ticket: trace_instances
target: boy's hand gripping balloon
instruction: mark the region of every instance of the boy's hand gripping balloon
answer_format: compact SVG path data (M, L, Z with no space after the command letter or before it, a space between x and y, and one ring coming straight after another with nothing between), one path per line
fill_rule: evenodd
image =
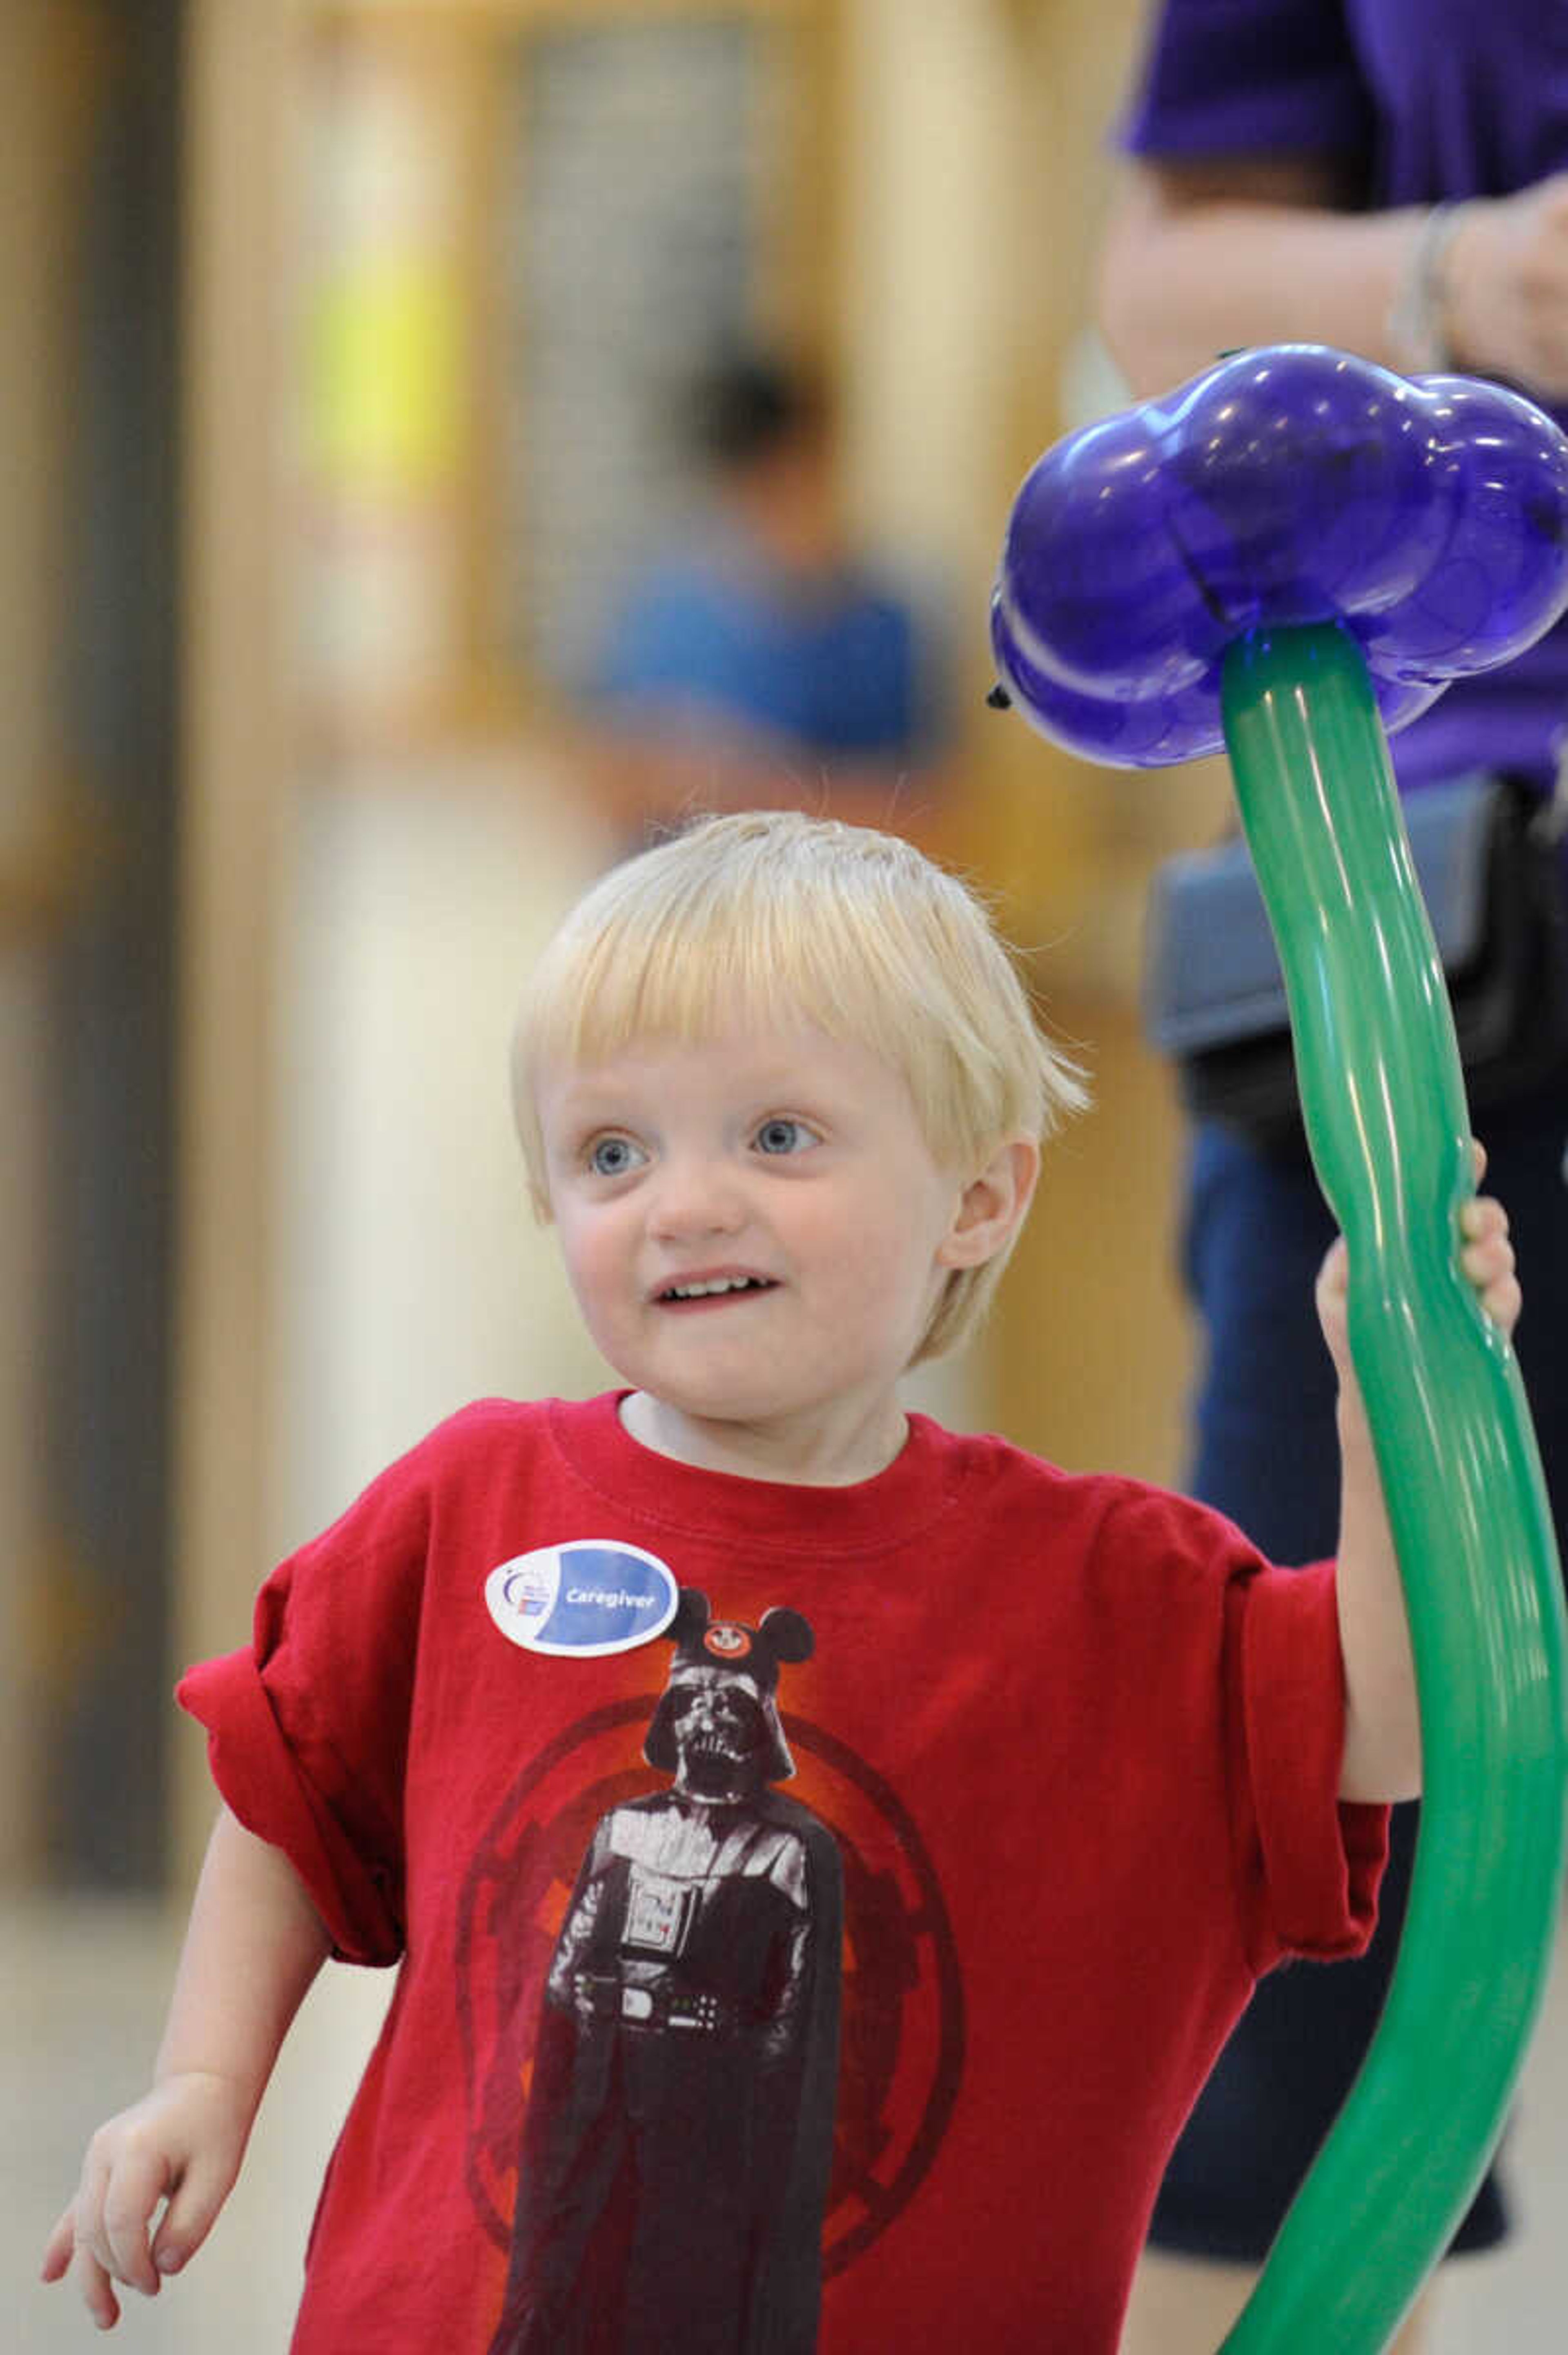
M1529 401L1454 376L1409 380L1322 346L1284 346L1233 355L1176 394L1077 432L1047 453L1024 483L1009 521L991 623L1006 694L1044 734L1093 761L1157 766L1228 747L1243 825L1284 967L1307 1136L1321 1185L1349 1246L1349 1327L1405 1587L1421 1700L1424 1796L1412 1898L1388 2006L1360 2076L1291 2211L1227 2350L1368 2355L1385 2348L1465 2210L1496 2143L1544 1987L1558 1901L1567 1772L1560 1575L1531 1425L1515 1360L1457 1268L1457 1208L1473 1183L1467 1109L1445 988L1410 858L1384 735L1426 709L1454 678L1507 662L1568 607L1568 440Z

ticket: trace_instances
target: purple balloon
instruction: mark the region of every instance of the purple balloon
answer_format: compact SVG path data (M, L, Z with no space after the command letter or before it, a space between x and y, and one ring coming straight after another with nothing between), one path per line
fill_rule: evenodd
M1386 733L1392 734L1429 710L1445 690L1448 680L1419 678L1405 680L1371 671L1370 675L1373 694Z
M1224 743L1217 674L1165 695L1134 698L1078 693L1031 665L1010 638L1006 617L994 600L992 613L993 646L1010 697L1038 731L1079 756L1104 765L1147 768L1166 766L1222 751ZM1372 673L1371 687L1385 728L1391 734L1432 707L1445 688L1444 681L1406 681Z
M1032 663L1013 637L1008 618L997 598L992 607L992 645L1010 698L1040 733L1087 759L1111 765L1146 767L1167 765L1218 751L1224 745L1217 692L1207 673L1193 685L1135 698L1115 694L1096 695L1073 689Z
M1331 622L1353 612L1388 611L1424 579L1450 535L1447 483L1435 484L1430 472L1430 421L1415 388L1381 367L1317 346L1285 346L1239 354L1196 380L1184 403L1185 431L1172 452L1171 474L1161 496L1164 527L1186 544L1207 596L1230 614L1232 637L1249 627Z
M1235 354L1171 395L1074 433L1050 450L1027 476L1009 518L992 613L992 642L1002 682L1036 727L1090 759L1157 766L1221 749L1220 671L1226 646L1251 630L1338 622L1361 644L1386 727L1393 730L1427 709L1451 678L1510 659L1568 609L1568 439L1522 397L1461 378L1406 380L1368 361L1318 346L1287 345Z
M997 591L1008 639L1035 671L1072 691L1161 699L1196 683L1213 666L1234 631L1230 616L1196 594L1193 572L1182 546L1158 522L1180 426L1180 416L1152 403L1076 433L1047 453L1024 481L1009 521Z
M1445 484L1451 527L1436 559L1408 599L1383 614L1353 618L1371 664L1398 677L1451 679L1506 664L1536 640L1568 602L1568 440L1546 414L1520 395L1468 378L1445 375L1415 380L1432 419L1431 477Z

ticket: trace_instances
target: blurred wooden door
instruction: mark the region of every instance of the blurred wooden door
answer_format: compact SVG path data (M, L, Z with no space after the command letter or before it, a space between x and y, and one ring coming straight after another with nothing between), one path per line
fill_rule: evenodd
M165 1672L170 1582L168 1361L173 1236L171 935L176 794L176 208L178 8L176 0L16 0L0 16L0 267L8 322L0 369L8 476L0 580L6 757L0 764L0 1089L5 1139L0 1178L0 1543L8 1573L0 1593L0 1871L8 1879L128 1888L155 1884L163 1866Z

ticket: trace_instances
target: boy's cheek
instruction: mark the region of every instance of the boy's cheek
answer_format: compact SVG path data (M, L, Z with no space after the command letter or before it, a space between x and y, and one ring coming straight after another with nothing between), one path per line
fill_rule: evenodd
M556 1235L568 1280L581 1302L603 1279L602 1252L596 1249L591 1231L585 1231L583 1223L573 1212L571 1206L557 1201L555 1216Z

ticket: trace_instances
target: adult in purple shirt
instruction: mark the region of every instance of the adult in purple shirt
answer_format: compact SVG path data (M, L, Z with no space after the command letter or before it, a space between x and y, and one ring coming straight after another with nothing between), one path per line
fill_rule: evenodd
M1410 374L1450 366L1511 383L1568 420L1568 28L1533 0L1166 0L1155 8L1143 69L1121 130L1125 168L1103 251L1100 314L1108 342L1140 398L1175 387L1231 346L1302 338L1350 348ZM1363 1965L1277 1974L1259 1990L1190 2120L1163 2185L1129 2322L1126 2355L1209 2355L1241 2307L1277 2226L1358 2069L1387 1987L1407 1886L1414 1828L1402 1809L1377 1945ZM1304 1151L1264 1152L1237 1133L1209 1124L1193 1135L1186 1209L1185 1269L1207 1340L1186 1484L1232 1515L1276 1561L1333 1550L1333 1390L1328 1368L1292 1295L1329 1230ZM1519 1346L1564 1552L1568 1543L1568 1071L1528 1096L1487 1111L1483 1134L1531 1284L1531 1316ZM1549 792L1568 739L1568 623L1502 671L1458 684L1392 744L1403 790L1481 766L1509 770ZM1458 2252L1497 2244L1509 2229L1500 2187L1489 2174L1454 2244ZM1395 2343L1403 2355L1428 2342L1430 2295Z

